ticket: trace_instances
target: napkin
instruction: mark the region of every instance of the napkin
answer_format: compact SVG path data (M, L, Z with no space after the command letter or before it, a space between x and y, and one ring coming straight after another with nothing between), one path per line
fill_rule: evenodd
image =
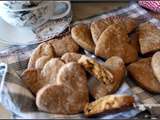
M160 13L160 1L156 0L139 0L139 4L144 7L152 11Z

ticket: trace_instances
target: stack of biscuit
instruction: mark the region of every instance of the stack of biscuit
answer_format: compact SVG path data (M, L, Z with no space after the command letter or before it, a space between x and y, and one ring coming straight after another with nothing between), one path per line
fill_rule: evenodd
M89 27L89 25L81 24L76 25L72 28L71 33L73 40L78 44L84 49L89 51L90 52L95 53L96 56L103 58L105 58L105 59L113 56L117 56L121 57L126 64L136 61L138 56L137 53L137 52L133 45L131 44L130 43L128 35L130 33L137 27L136 21L132 19L124 17L114 16L115 17L110 17L105 19L101 19L96 21L93 21Z
M160 30L150 23L144 23L140 25L137 24L136 20L126 17L115 16L94 21L90 24L77 24L73 26L70 33L62 37L45 42L39 45L33 52L30 58L27 69L22 74L21 78L26 86L36 97L36 104L39 110L55 114L75 114L83 112L88 117L104 113L108 113L117 110L121 111L133 107L134 102L134 97L126 95L117 95L115 93L121 86L128 71L132 78L144 88L151 92L160 93L160 52L156 52L160 49ZM102 63L93 58L86 56L83 51L81 53L80 48L89 52L102 59ZM141 59L138 55L142 56L147 54L152 55L151 53L156 53L151 57ZM90 99L90 95L95 99Z

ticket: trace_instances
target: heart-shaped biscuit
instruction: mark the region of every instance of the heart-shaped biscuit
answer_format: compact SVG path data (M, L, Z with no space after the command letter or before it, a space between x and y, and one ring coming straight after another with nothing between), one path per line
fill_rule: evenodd
M118 110L119 111L121 111L128 110L128 109L133 107L135 102L134 97L132 96L124 95L126 94L119 95L115 94L117 95L109 95L102 97L97 100L94 101L90 103L88 103L85 105L84 112L85 116L90 117L97 115L98 115L102 114L101 115L105 113L107 114L108 113L112 113Z
M60 57L64 54L68 52L78 52L79 51L79 47L76 43L72 38L70 34L68 35L66 35L61 38L50 40L49 43L54 47L56 55L59 57Z
M128 33L129 33L135 29L137 25L136 21L133 19L127 17L113 16L111 17L109 17L105 19L102 19L94 21L91 23L91 28L90 26L92 37L94 42L97 43L98 40L103 31L109 26L115 23L120 25L124 26L124 27L127 32Z
M102 33L110 24L108 24L106 23L105 19L99 19L101 20L94 21L92 22L90 27L91 31L91 34L94 42L96 45L97 40L98 42L99 37Z
M39 70L40 69L27 69L23 72L21 76L23 81L25 84L31 91L35 96L36 94L40 88L41 88L46 85L50 83L54 84L56 83L56 79L55 81L57 74L58 70L64 65L64 62L61 60L57 58L52 58L44 65L43 69Z
M51 57L55 57L56 55L54 49L51 44L45 42L45 43L40 44L33 52L31 56L28 64L28 68L35 68L35 66L37 59L38 59L43 56L47 56L51 58Z
M141 53L144 54L151 52L154 52L160 50L160 31L156 26L151 23L147 23L149 22L145 23L144 23L139 26L139 40Z
M96 55L104 58L108 58L112 56L117 56L121 57L124 61L125 63L129 63L135 61L137 58L138 57L137 52L134 47L133 47L128 43L129 41L127 33L124 30L123 32L123 28L117 24L112 24L106 29L104 31L101 35L96 45L95 52Z
M85 72L83 68L78 64L74 62L70 62L70 63L63 65L60 69L58 73L56 81L57 81L57 85L49 85L44 87L37 93L36 102L37 105L39 109L40 110L51 113L56 114L73 114L78 113L82 111L85 105L88 101L89 100L88 95L88 91L87 80Z
M153 72L151 65L151 58L145 58L141 59L134 63L130 64L127 68L130 74L134 79L132 80L134 80L142 87L151 92L158 93L160 93L160 83L156 78Z
M72 37L76 43L82 47L83 48L93 53L94 53L95 47L95 45L92 39L91 33L89 27L85 24L77 24L79 25L75 25L71 30L71 33Z
M93 59L84 55L82 55L82 56L78 61L78 63L82 65L85 69L87 71L92 75L96 77L97 79L98 80L105 84L106 85L108 85L112 83L113 82L113 78L114 78L112 73L103 65L99 64L101 63L95 62L97 61Z
M21 77L23 81L23 82L30 91L35 95L36 95L37 91L45 85L47 84L47 81L44 79L43 78L40 73L40 70L34 69L27 69L22 73Z
M118 88L119 88L122 83L125 76L125 65L123 61L120 57L114 56L110 58L104 63L103 64L106 68L110 70L114 77L113 80L114 82L108 85L106 85L99 81L95 79L92 82L91 80L92 84L92 88L90 89L92 96L96 99L97 99L106 95L116 92Z
M160 82L160 51L158 52L156 52L152 57L151 63L154 75L155 75L159 82Z
M65 63L60 59L58 58L53 58L51 59L45 64L43 70L42 68L41 74L44 78L45 79L48 81L48 85L50 82L51 84L56 83L56 77L59 70Z

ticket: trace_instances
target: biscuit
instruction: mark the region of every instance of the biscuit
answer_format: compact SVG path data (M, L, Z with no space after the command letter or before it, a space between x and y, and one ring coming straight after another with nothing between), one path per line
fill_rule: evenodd
M79 47L74 41L71 36L72 35L67 35L63 37L62 38L50 40L49 42L55 49L56 54L59 58L60 57L65 53L70 52L79 52Z
M92 39L91 33L89 27L85 24L77 24L79 25L75 25L71 30L71 33L72 37L76 43L84 49L88 50L90 52L94 53L95 47L95 45Z
M158 81L160 82L160 51L158 52L156 52L152 57L151 63L153 71L154 74Z
M139 40L141 53L144 54L151 52L154 52L160 50L160 30L155 26L151 23L144 23L140 25L139 28Z
M66 63L73 62L76 62L80 59L81 55L81 54L70 52L66 53L60 58Z
M84 54L78 61L78 63L82 65L85 69L87 71L92 75L96 77L97 79L98 80L102 82L103 84L108 85L113 83L113 78L114 80L113 74L106 68L102 65L98 63L93 59L85 56Z
M128 32L127 33L133 32L132 31L136 28L137 24L135 20L127 17L114 16L110 17L109 17L105 19L102 19L94 21L91 23L91 28L90 26L92 37L95 44L98 40L102 32L109 26L115 23L120 25L120 24L126 28L124 29Z
M41 76L44 76L42 77L48 81L48 85L50 83L54 84L52 83L56 83L56 77L59 70L65 63L61 60L58 58L53 58L49 60L44 66L41 72Z
M158 93L160 93L160 84L159 82L154 75L153 72L151 65L151 58L143 58L145 59L141 59L134 63L130 64L127 68L128 71L131 76L137 83L138 84L142 87L151 92Z
M96 44L97 40L98 42L99 37L101 34L110 24L107 24L105 21L105 19L101 19L99 20L93 21L91 24L90 28L92 37L95 44Z
M133 47L128 43L129 41L128 36L125 31L122 30L124 29L116 24L113 24L109 26L101 35L96 45L95 52L96 55L104 58L108 58L112 56L117 56L121 57L124 61L125 63L129 63L134 61L136 60L138 56L137 52L134 47Z
M27 69L22 73L21 77L23 81L23 82L30 91L35 95L36 95L36 94L40 88L41 88L48 83L47 82L44 78L43 80L43 76L41 76L40 72L41 71L36 69L30 68L32 69Z
M46 43L43 43L39 45L38 46L32 53L30 58L29 61L28 65L28 69L31 68L35 68L35 66L36 60L43 56L47 56L51 58L51 57L55 57L56 56L55 51L55 50L52 46L51 44L44 42Z
M66 64L60 68L60 69L57 76L57 85L50 85L52 84L46 86L41 89L40 90L37 94L36 100L36 104L39 109L39 110L55 114L75 114L83 111L83 109L85 105L88 101L89 100L88 95L87 79L85 73L84 69L78 64L74 62L69 62L71 63Z
M31 91L35 96L36 94L39 90L39 89L48 84L56 84L56 78L58 70L64 65L64 62L57 58L52 58L44 65L43 69L39 70L40 69L27 69L23 72L21 76L24 83Z
M94 81L91 91L92 96L96 99L97 99L106 95L111 94L117 91L120 86L123 82L123 80L125 76L125 65L123 61L120 57L114 56L110 58L104 63L102 64L104 64L106 68L110 70L114 77L114 82L112 84L106 85L101 82L97 81L99 80L94 80Z
M119 110L121 111L126 109L131 108L133 107L134 103L135 102L133 97L132 96L124 95L110 95L102 97L97 100L92 102L85 105L84 112L85 116L90 117L95 116L93 115L98 115L103 113L107 114L105 113L111 113L116 111Z

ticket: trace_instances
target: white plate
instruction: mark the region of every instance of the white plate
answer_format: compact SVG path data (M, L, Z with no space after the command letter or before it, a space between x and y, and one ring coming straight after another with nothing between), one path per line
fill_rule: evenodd
M7 23L2 19L0 17L0 39L2 43L4 41L5 43L12 44L19 44L19 45L23 44L27 44L32 42L35 43L37 42L36 35L31 29L27 28L25 28L15 27Z
M33 32L32 29L25 27L16 27L9 24L2 19L0 17L0 42L3 43L11 45L27 45L32 44L39 43L43 41L45 41L54 37L58 35L64 31L69 25L72 19L72 17L69 13L69 16L64 17L66 18L62 18L59 20L55 20L49 21L36 30L36 32Z

